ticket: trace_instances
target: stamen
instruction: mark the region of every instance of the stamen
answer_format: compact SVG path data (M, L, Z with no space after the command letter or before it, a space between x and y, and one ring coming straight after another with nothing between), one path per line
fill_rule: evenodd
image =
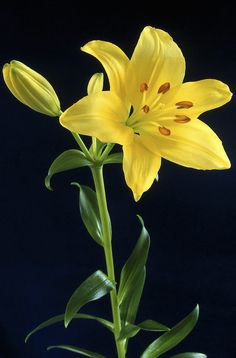
M145 112L143 113L148 113L150 109L148 105L144 105L142 108L142 110Z
M159 132L163 135L168 136L172 133L171 132L168 128L164 127L159 127Z
M189 122L191 119L188 117L184 115L176 115L176 119L174 120L175 122L183 124Z
M163 94L167 92L170 88L170 84L171 83L167 82L163 84L162 84L158 90L158 93L163 93Z
M140 88L140 92L143 93L143 92L148 90L148 86L147 83L143 82L145 83L141 83Z
M179 101L181 102L177 102L176 105L178 109L180 109L187 108L187 109L192 107L193 106L193 102L189 101Z

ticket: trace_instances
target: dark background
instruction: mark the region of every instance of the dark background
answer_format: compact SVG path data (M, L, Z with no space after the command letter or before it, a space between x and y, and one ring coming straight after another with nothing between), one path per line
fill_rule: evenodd
M71 344L97 351L111 358L115 357L111 334L97 324L90 321L74 321L66 331L61 323L34 335L26 346L24 342L25 335L40 322L52 316L63 312L68 299L76 287L89 275L99 268L105 270L102 251L88 235L82 224L79 213L77 188L69 186L71 181L77 180L82 184L93 185L87 168L59 175L53 179L54 192L49 192L44 186L44 178L53 159L64 150L77 147L71 135L59 125L58 120L34 112L16 100L10 93L1 78L0 83L1 138L0 143L0 212L1 241L0 260L0 358L13 358L71 357L74 353L58 350L47 352L45 347L56 344ZM201 118L215 130L222 140L232 163L232 169L224 171L194 171L163 160L160 172L160 180L144 195L140 202L134 203L130 190L126 187L120 165L106 167L105 174L109 208L113 223L115 260L118 273L133 248L140 230L136 214L141 214L151 235L151 246L147 269L147 279L138 317L138 321L151 318L168 325L174 325L192 310L196 304L200 304L200 320L194 331L172 352L162 357L169 357L176 352L197 351L207 354L209 358L236 358L235 324L236 316L235 262L236 202L236 149L235 98L223 107L205 114ZM82 4L66 2L63 7L52 1L46 4L29 2L15 4L1 5L0 38L0 55L1 66L13 59L22 61L45 76L55 88L64 109L86 94L87 81L94 72L103 70L96 60L80 51L80 46L93 39L107 40L116 43L130 56L143 26L150 25L161 28L169 32L182 49L187 61L186 81L208 78L215 78L226 82L234 93L236 78L236 49L234 12L230 7L206 9L203 4L188 5L180 4L153 5L147 2L134 7L127 13L126 4L112 2L106 9L89 3L88 9L81 9ZM157 334L143 332L131 341L128 358L137 358L149 343L156 338ZM83 312L110 318L110 310L108 298L104 298L83 308Z

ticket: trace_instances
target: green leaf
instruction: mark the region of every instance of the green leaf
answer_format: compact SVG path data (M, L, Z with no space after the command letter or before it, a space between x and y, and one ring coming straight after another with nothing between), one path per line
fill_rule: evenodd
M104 162L104 164L118 164L122 163L123 159L123 153L113 153L108 156Z
M156 321L152 320L146 320L138 324L138 328L139 326L142 330L153 331L168 331L171 329L165 325L162 324Z
M103 246L102 237L102 227L99 210L97 199L97 197L95 191L90 188L86 186L81 185L78 183L74 182L70 184L77 186L80 189L79 204L80 211L81 217L85 226L87 230L91 236L99 245Z
M168 351L174 347L182 341L192 330L196 324L198 319L199 313L199 306L197 305L195 309L187 316L180 322L176 325L169 331L165 333L157 339L150 344L143 353L140 358L158 358L162 354Z
M51 185L51 180L52 176L58 173L85 166L89 166L92 164L91 163L86 157L82 151L74 149L69 149L71 150L67 150L58 156L53 162L50 167L48 171L48 173L45 179L45 185L47 189L52 190Z
M140 330L153 331L168 331L171 329L166 326L156 321L150 320L146 320L136 325L132 324L128 324L122 328L119 339L121 340L124 339L134 337Z
M71 321L76 315L81 308L83 306L89 302L96 300L108 294L111 290L115 288L114 284L102 271L98 270L86 279L74 292L68 302L65 313L64 322L66 328Z
M190 352L186 353L181 353L173 356L170 358L207 358L207 356L205 354L193 352Z
M99 354L82 348L69 345L60 345L56 346L51 346L46 349L49 350L57 348L55 349L61 349L81 354L81 355L93 358L105 358L105 356Z
M136 315L141 297L144 285L146 273L145 266L148 254L150 243L150 238L148 233L144 225L142 218L138 216L142 226L142 231L133 251L124 266L121 273L120 284L118 294L118 301L120 305L121 315L122 320L131 324L135 322Z
M64 320L65 315L64 314L60 314L60 315L55 316L43 322L36 327L29 333L25 339L25 343L27 342L31 335L47 327L57 323L59 322L63 322ZM108 329L113 332L113 326L112 322L109 321L99 317L87 314L76 314L74 317L74 319L87 319L94 320L100 323L105 327Z

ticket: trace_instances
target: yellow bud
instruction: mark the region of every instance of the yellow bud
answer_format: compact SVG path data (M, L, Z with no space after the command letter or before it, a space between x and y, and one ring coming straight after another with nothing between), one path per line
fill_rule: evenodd
M11 64L6 63L3 68L3 74L4 80L8 88L17 99L32 109L38 112L54 117L60 116L61 113L59 100L53 88L47 80L41 75L19 61L14 60L9 63Z
M95 73L90 79L88 83L87 90L88 95L90 95L95 93L100 92L103 90L103 84L104 78L103 73Z

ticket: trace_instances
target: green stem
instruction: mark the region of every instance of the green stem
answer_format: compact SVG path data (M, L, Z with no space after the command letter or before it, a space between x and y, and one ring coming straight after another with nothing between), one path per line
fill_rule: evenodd
M97 197L101 220L102 225L102 229L104 248L105 257L108 277L113 281L116 282L115 277L114 265L112 249L111 232L109 214L107 206L106 194L105 190L103 174L103 166L93 166L92 171ZM125 350L124 341L118 339L121 329L121 322L116 289L111 291L110 295L112 311L114 328L114 336L117 350L118 358L125 358Z
M100 158L99 157L100 161L101 161L105 160L114 146L114 145L113 143L109 143L103 152Z
M93 160L93 159L89 151L83 141L79 134L72 132L71 133L79 146L88 159Z

